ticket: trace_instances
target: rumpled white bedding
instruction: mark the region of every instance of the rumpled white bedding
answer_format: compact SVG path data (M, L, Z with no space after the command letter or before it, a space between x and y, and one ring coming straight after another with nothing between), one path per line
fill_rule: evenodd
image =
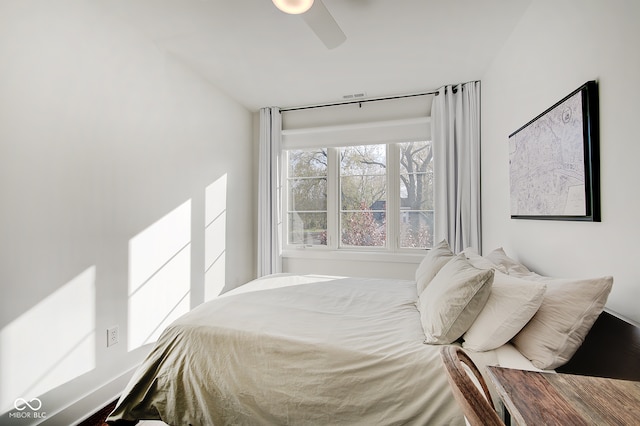
M397 425L403 424L430 425L464 424L464 419L450 391L439 355L440 346L423 344L424 335L415 303L417 299L415 282L380 279L277 275L259 279L223 296L199 306L169 326L129 383L109 420L160 419L171 425ZM490 352L483 355L482 364L496 361Z

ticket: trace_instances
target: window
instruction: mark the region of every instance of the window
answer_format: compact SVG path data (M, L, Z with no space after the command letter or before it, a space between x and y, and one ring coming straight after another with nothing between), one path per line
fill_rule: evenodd
M328 162L326 149L317 149L315 150L296 150L288 151L287 159L288 167L287 185L288 203L287 215L288 233L287 244L300 245L327 245L327 170Z
M387 194L386 159L386 145L366 145L344 148L340 149L340 225L341 245L345 247L384 247L386 243L386 198Z
M431 142L411 142L400 144L400 242L400 248L429 248L433 246L433 231L434 227L433 214L433 155Z
M357 249L394 251L429 248L433 245L433 155L431 141L410 142L285 150L285 157L287 164L286 188L284 200L286 207L286 243L290 248L303 246L331 249Z

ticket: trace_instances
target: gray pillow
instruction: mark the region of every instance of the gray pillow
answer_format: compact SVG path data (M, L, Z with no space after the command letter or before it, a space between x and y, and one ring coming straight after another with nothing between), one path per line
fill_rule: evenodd
M554 369L566 363L573 355L579 347L604 307L613 284L613 278L609 276L591 279L559 279L537 276L537 281L545 283L547 287L540 307L529 323L517 334L512 341L513 345L537 367L541 369Z
M446 240L443 240L432 248L431 248L416 270L415 276L417 289L417 294L420 295L429 284L443 266L455 256L451 250Z
M489 297L494 276L494 270L484 270L476 268L469 263L464 254L456 256L443 266L419 297L417 306L419 311L425 335L425 343L440 344L449 344L460 338L469 328L485 305Z
M468 247L463 250L463 252L471 264L477 268L482 269L494 269L508 275L507 269L503 265L499 265L494 263L488 259L479 255L475 249L471 247Z
M500 265L509 275L513 275L521 277L530 275L532 273L528 268L517 261L507 256L503 248L501 247L494 250L488 254L483 257L487 258L490 261L497 265Z

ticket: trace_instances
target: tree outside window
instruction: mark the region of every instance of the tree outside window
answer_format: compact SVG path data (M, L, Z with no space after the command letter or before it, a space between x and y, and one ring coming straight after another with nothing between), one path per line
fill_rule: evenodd
M288 227L288 244L327 245L327 152L325 148L316 150L293 150L288 152L288 209L287 213Z
M400 199L401 203L400 228L400 248L427 248L433 246L433 211L434 207L433 198L433 158L432 143L428 142L410 142L400 144Z
M340 225L341 245L346 246L359 246L382 247L386 245L387 226L386 217L386 199L387 195L386 186L386 145L366 145L362 146L347 147L340 150Z
M433 244L433 154L431 141L418 141L394 144L365 145L344 147L336 150L335 165L330 164L327 148L288 151L288 173L287 180L288 202L287 218L288 224L288 243L298 245L327 246L327 233L336 233L340 248L358 247L387 248L393 249L430 248ZM328 212L327 191L331 178L338 181L334 213ZM388 205L399 206L399 210L393 217L397 218L397 223L388 223ZM328 214L337 214L337 229L328 229ZM396 175L392 182L399 182L398 187L388 188L390 170ZM389 150L396 150L391 158L399 162L389 167L388 160ZM397 237L397 241L388 241L390 229ZM388 204L388 199L396 200Z

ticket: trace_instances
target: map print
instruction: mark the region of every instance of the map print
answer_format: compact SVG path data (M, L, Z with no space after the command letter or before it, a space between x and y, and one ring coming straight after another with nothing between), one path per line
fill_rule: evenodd
M578 92L509 137L511 216L577 216L586 214L583 125L582 110L582 92Z

